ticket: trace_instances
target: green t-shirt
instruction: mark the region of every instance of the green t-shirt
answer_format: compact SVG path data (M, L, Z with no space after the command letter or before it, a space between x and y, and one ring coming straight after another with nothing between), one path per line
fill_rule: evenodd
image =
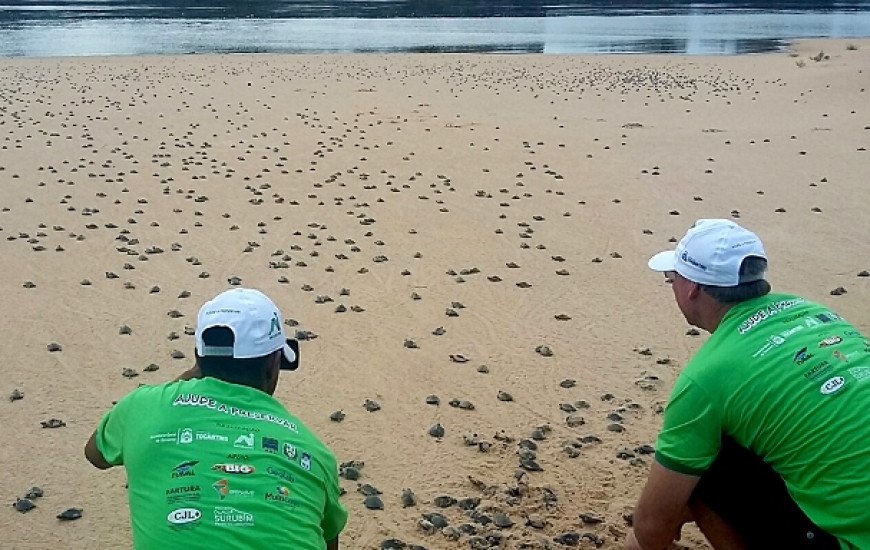
M209 378L140 387L126 396L104 415L97 429L97 446L108 463L126 466L134 547L138 549L195 548L258 548L300 550L320 550L344 528L348 512L340 502L336 457L316 436L289 413L281 403L262 391Z
M657 442L656 459L670 470L698 476L708 468L719 451L722 432L758 455L782 476L791 495L812 521L846 543L865 549L870 548L870 423L867 416L870 409L870 341L854 327L826 307L792 295L772 294L731 307L713 334L679 375L664 415L664 425Z

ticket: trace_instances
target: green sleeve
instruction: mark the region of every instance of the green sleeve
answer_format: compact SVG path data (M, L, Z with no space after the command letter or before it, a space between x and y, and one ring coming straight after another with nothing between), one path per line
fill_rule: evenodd
M96 443L97 447L107 462L113 465L124 465L124 450L123 446L126 416L130 408L130 403L135 390L123 398L104 414L96 430Z
M720 450L722 430L722 412L717 399L688 376L681 375L677 381L664 414L664 423L656 444L656 460L670 470L689 475L699 475L708 469Z
M338 480L338 466L333 456L331 462L327 466L326 492L327 494L326 503L323 520L321 525L324 536L324 540L329 541L337 537L345 527L347 521L348 513L346 509L339 499L340 491Z

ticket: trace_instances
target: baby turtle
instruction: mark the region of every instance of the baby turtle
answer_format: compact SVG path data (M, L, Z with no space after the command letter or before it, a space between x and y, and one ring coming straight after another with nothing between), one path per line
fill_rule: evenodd
M158 293L161 291L160 287L156 285L154 286L153 286L149 289L149 293L153 294Z
M16 388L10 393L9 397L10 401L14 401L19 400L24 398L24 394L20 390Z
M341 409L330 414L330 420L334 422L341 422L346 416L346 415Z
M520 460L520 466L524 469L528 471L536 472L543 471L543 468L533 459L529 458L525 458Z
M57 515L57 519L64 520L74 520L78 519L82 517L82 508L69 508Z
M228 283L232 286L237 286L241 285L242 281L242 279L238 277L234 276L227 279Z
M442 508L446 508L456 504L457 500L453 497L448 495L439 495L434 498L433 502L437 507Z
M508 528L514 525L514 523L507 514L497 511L492 515L493 522L497 527L502 528Z
M154 363L150 363L150 364L143 368L143 371L148 372L153 372L158 370L160 366Z
M372 485L367 483L365 484L359 484L356 491L366 496L379 495L383 493Z
M122 335L131 335L132 333L132 328L127 325L122 325L119 329L119 334Z
M127 378L132 378L140 375L139 374L135 369L128 368L124 368L122 371L122 376L126 377Z
M535 351L539 354L544 357L549 357L553 356L553 352L552 351L548 346L544 345L540 345L535 348Z
M17 498L15 503L13 505L15 509L19 512L24 513L36 507L36 506L30 499L26 499Z
M445 516L436 512L432 512L423 514L423 519L428 522L436 528L441 529L450 525Z
M380 544L380 549L403 549L407 546L405 542L399 539L393 538L383 540Z
M570 316L566 314L557 314L553 317L557 320L564 321L571 320Z
M572 388L576 386L576 380L572 379L565 379L560 382L560 387L565 388Z
M461 354L450 354L449 356L451 360L452 361L458 363L465 363L469 361L469 359L468 358Z
M170 310L167 314L169 317L174 318L178 318L183 317L183 315L180 311L176 310Z
M497 395L497 399L501 401L509 402L514 400L512 395L510 393L500 390Z
M440 398L436 395L432 394L432 395L427 396L425 400L426 404L433 405L439 405L440 403Z
M44 492L42 488L38 486L32 486L25 494L25 499L32 499L39 498L44 496Z
M56 343L51 343L47 345L47 350L50 352L57 352L62 351L62 347L60 344Z
M450 308L446 308L445 313L448 317L458 317L459 315L454 309Z
M443 326L438 327L432 331L432 334L438 336L442 335L446 333L446 331Z
M430 427L428 431L429 435L433 437L439 438L443 437L445 433L445 429L440 423L436 423L436 424Z
M176 349L172 351L170 355L174 359L183 359L185 358L185 354L181 351Z
M368 399L367 398L364 404L364 408L369 412L373 412L377 411L381 409L381 406L375 401Z
M404 507L411 507L417 505L417 499L413 491L409 488L404 488L401 497L401 501Z
M355 466L347 466L340 469L340 476L346 479L351 481L355 481L359 479L360 473L359 468Z
M382 501L380 497L376 495L370 495L365 498L364 503L365 507L370 510L383 510L384 506Z
M559 404L559 409L564 412L571 413L576 412L576 407L570 403L564 402L560 403Z
M54 428L65 427L66 423L60 419L52 418L46 421L41 421L42 428Z
M189 291L185 290L180 293L179 292L178 298L181 299L187 298L191 296L191 294Z
M565 532L553 538L554 541L560 544L567 546L577 546L579 543L580 537L579 533L575 532Z
M34 283L31 281L26 281L22 286L27 289L31 289L36 287L35 283Z
M417 343L412 339L408 338L404 339L404 347L410 349L417 349L418 347Z

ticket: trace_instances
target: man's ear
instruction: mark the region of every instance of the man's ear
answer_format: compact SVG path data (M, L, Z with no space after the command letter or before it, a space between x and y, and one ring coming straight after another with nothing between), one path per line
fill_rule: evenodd
M690 300L694 300L698 298L703 291L702 290L700 284L693 281L687 280L688 286L686 290L687 296Z

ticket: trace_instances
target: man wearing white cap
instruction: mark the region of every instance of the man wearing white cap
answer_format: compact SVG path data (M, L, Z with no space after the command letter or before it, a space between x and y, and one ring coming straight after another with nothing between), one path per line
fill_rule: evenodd
M196 365L172 383L136 388L105 414L85 447L85 457L100 470L124 464L128 479L128 496L135 549L202 548L258 548L300 550L338 550L338 536L347 521L347 511L340 502L336 456L273 396L281 369L293 370L299 365L294 341L285 338L281 313L269 297L254 289L236 288L220 294L200 308L195 335Z
M729 220L698 220L675 248L655 255L648 261L651 269L665 273L679 308L688 322L712 334L679 375L665 411L654 462L636 508L626 549L656 550L669 548L685 522L695 521L715 548L813 549L870 548L870 376L870 340L829 308L792 295L770 293L770 285L764 278L768 258L758 236Z

